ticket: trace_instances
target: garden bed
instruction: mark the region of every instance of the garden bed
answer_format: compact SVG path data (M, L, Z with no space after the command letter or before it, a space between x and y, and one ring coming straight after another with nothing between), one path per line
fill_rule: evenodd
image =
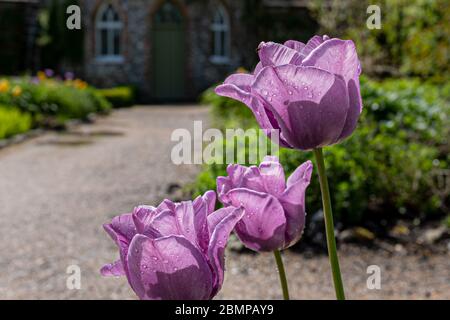
M448 137L450 133L449 86L438 86L413 79L390 79L382 81L375 81L364 78L360 81L364 107L358 128L349 139L330 148L325 148L334 212L337 217L337 229L343 229L361 226L371 231L385 230L394 225L398 219L406 219L414 222L416 226L425 221L444 219L449 206L448 190L444 190L435 182L447 173L450 161ZM225 128L258 128L253 116L248 108L239 102L216 95L211 88L205 92L202 99L203 103L211 105L211 112L213 119L213 126L225 131ZM216 188L216 176L226 175L226 164L212 164L204 167L196 182L190 189L195 194L200 194L207 190ZM313 179L307 193L307 223L313 223L315 218L320 216L321 203L318 179ZM299 163L312 158L312 153L296 151L282 148L279 152L279 156L288 176ZM308 233L306 239L315 236ZM247 144L246 155L250 152Z
M79 79L73 79L73 75L69 75L64 79L52 76L51 71L37 73L37 77L13 77L0 79L0 140L3 140L2 145L6 145L12 142L20 140L31 130L39 128L62 129L69 123L75 121L88 121L95 114L106 114L111 110L112 104L100 91L90 86L85 82ZM132 98L128 95L128 101Z

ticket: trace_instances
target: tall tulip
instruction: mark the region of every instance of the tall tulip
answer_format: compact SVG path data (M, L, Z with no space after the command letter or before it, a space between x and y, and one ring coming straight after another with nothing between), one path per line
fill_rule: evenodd
M301 150L313 150L316 158L321 187L326 227L327 241L337 298L345 299L336 248L330 199L322 151L322 147L337 143L350 136L355 129L362 109L362 103L359 84L361 69L354 43L349 40L331 39L327 36L314 36L305 44L298 41L290 40L282 44L271 42L261 43L258 49L260 61L252 74L234 74L228 77L223 84L216 88L217 94L241 101L252 110L261 128L266 130L269 137L272 130L280 130L278 142L283 147Z
M224 279L224 250L230 234L243 214L243 208L224 208L214 211L216 196L213 191L209 191L193 201L185 201L180 203L164 200L158 207L142 206L135 208L133 212L114 217L111 223L105 224L104 228L118 246L121 259L100 269L103 276L126 276L131 287L140 299L200 300L211 299L217 294L221 287Z

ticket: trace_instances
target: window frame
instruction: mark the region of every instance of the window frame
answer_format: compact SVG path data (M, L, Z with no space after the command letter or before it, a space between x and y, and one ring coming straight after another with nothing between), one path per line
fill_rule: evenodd
M210 62L217 64L226 64L230 63L231 49L231 39L230 32L231 32L229 15L227 11L222 4L215 9L215 10L212 22L210 26L210 29L212 33L212 38L213 43L212 54L210 57ZM221 37L222 32L224 36L224 42L222 48ZM221 18L217 19L218 15L220 15ZM218 22L219 19L223 21ZM223 51L223 54L220 53Z
M122 40L124 26L119 13L112 3L109 2L101 5L97 13L95 21L95 61L103 63L124 63ZM114 15L111 19L103 20L103 16L110 7L119 19L114 21ZM118 31L119 33L118 54L114 53L116 50L114 37L114 33ZM103 54L103 38L102 31L106 31L106 54Z

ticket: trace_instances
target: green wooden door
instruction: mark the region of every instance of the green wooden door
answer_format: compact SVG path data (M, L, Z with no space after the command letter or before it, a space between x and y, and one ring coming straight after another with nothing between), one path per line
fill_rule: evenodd
M154 98L159 101L182 100L185 96L185 50L184 25L182 16L178 8L169 1L166 1L156 13L153 19L152 46L153 65L152 72L152 90Z

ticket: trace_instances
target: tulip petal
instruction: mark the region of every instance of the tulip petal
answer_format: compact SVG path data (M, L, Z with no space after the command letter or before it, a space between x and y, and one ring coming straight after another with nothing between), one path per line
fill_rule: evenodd
M288 143L290 142L289 135L290 125L287 110L287 106L284 102L289 102L290 95L283 82L279 79L275 67L264 67L255 78L255 79L252 85L252 90L258 94L264 101L266 108L270 110L279 127L284 134Z
M118 236L124 239L129 243L137 231L131 214L127 213L128 214L123 214L113 218L109 226L111 227L106 230L114 240Z
M209 213L209 204L215 206L215 193L212 191L207 191L203 196L199 196L192 202L193 206L194 216L194 229L197 236L197 242L201 250L206 253L208 247L209 239L209 235L207 221L207 217ZM213 203L208 203L206 199L210 198L214 196Z
M121 260L119 260L113 263L109 264L108 264L102 267L100 271L103 277L104 276L112 276L116 277L118 276L122 276L126 274L124 268L123 264Z
M128 257L128 266L130 275L129 280L131 285L138 296L142 299L187 300L202 300L211 298L212 284L212 276L210 268L207 262L199 250L185 238L181 236L171 236L155 239L151 239L143 235L137 235L133 240L130 246Z
M302 124L291 120L288 110L288 106L291 101L310 100L318 103L332 86L335 80L335 76L327 71L311 67L305 67L289 65L275 67L267 67L262 70L255 79L252 87L254 91L261 95L266 101L277 120L285 139L290 146L295 147L297 139L293 131L293 126L299 126Z
M246 167L242 179L242 183L233 186L233 188L237 188L239 187L246 188L261 192L265 192L266 190L259 168L255 166L251 166L247 168Z
M301 51L301 54L303 58L307 57L313 50L319 46L324 42L329 39L327 36L323 36L323 37L315 35L309 40L305 46Z
M247 189L242 188L238 188L230 191L228 195L233 206L238 207L242 206L245 210L245 214L240 222L236 225L236 232L238 236L245 245L251 249L258 251L271 251L284 247L284 237L286 225L286 219L283 208L279 201L274 197L266 193L262 193Z
M252 74L242 73L237 73L229 76L225 79L224 84L232 84L243 90L248 92L251 85L253 81L254 76Z
M203 196L204 201L206 202L207 208L207 215L211 214L215 210L216 202L217 197L215 192L211 190L208 190Z
M305 223L305 192L310 182L313 166L311 161L307 161L297 168L289 178L287 184L288 186L279 199L282 205L285 210L287 222L286 235L287 242L291 245L296 243L300 239Z
M305 44L299 41L293 40L289 40L284 43L285 47L286 46L297 51L297 52L301 53L305 46Z
M150 206L143 206L143 205L135 208L132 215L133 221L138 233L144 233L146 228L150 226L151 222L152 219L157 212L157 208Z
M157 212L161 212L165 210L175 211L175 203L170 200L166 199L164 200L163 200L157 208Z
M229 205L229 200L227 194L230 189L231 191L232 185L231 180L227 177L220 176L216 179L217 191L219 200L224 206Z
M243 178L244 174L247 169L246 167L238 164L231 164L229 165L228 165L226 170L229 178L230 179L233 186L240 186L242 183Z
M289 115L292 123L297 125L293 126L293 130L296 140L296 146L300 149L307 150L332 144L336 142L342 132L347 116L349 106L348 97L346 93L346 88L343 79L336 76L333 86L326 93L318 104L313 101L297 101L293 102L288 105Z
M261 42L258 48L258 53L263 67L270 66L276 66L288 64L300 64L302 60L300 54L295 50L291 48L281 44L272 42Z
M266 156L259 166L259 171L262 178L263 183L265 187L265 191L277 197L283 192L286 187L285 179L284 170L279 162L277 157L273 156ZM258 192L259 190L253 188L249 188Z
M236 85L228 83L220 85L215 89L216 94L234 99L243 103L249 107L253 113L257 121L262 129L278 129L278 125L274 127L274 119L271 119L267 113L262 100L258 97L254 96L252 92L246 91L242 88L240 88Z
M287 188L288 188L292 186L298 182L304 181L308 183L310 182L313 166L311 161L308 160L297 168L289 177L287 180Z
M303 60L302 65L307 66L314 66L338 75L344 77L346 84L352 79L358 78L360 71L360 65L354 43L350 40L332 39L325 42L313 50L308 57Z
M224 278L224 258L225 248L227 244L230 233L232 232L238 222L242 217L244 213L243 208L233 208L233 211L228 208L223 208L212 214L208 218L208 222L212 231L208 251L208 256L210 264L214 274L212 297L219 291L222 286ZM223 215L225 215L224 219L217 219ZM213 220L217 220L214 223Z
M107 232L119 248L119 253L122 260L125 263L126 256L130 242L135 235L137 231L133 221L132 214L123 214L113 218L111 223L103 225L104 230Z
M351 134L355 129L357 125L359 117L362 111L362 102L359 85L359 80L355 80L351 79L348 84L349 104L349 109L347 115L346 121L343 129L338 141L340 141L346 138L351 135Z
M235 207L229 206L231 207L222 208L215 211L207 217L208 227L209 233L212 234L220 222L232 214L236 209Z
M254 76L258 74L261 70L263 67L261 62L258 62L253 72L253 74Z

